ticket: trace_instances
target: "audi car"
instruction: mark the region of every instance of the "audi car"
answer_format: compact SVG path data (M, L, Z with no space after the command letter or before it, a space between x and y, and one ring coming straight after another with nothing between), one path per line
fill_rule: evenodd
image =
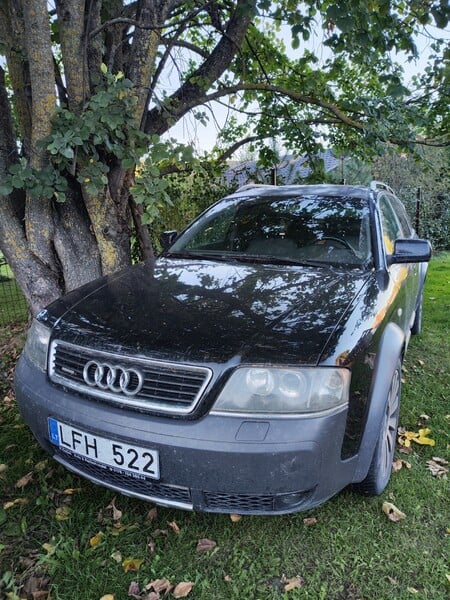
M337 185L247 186L215 203L181 233L170 231L163 235L164 252L158 257L97 280L69 293L40 312L32 324L15 375L16 397L22 414L41 446L67 469L97 484L161 505L199 511L247 514L282 514L314 507L348 486L364 494L379 495L389 482L400 406L401 367L411 334L421 330L423 288L431 252L429 242L418 238L401 203L388 186L375 182L368 187Z

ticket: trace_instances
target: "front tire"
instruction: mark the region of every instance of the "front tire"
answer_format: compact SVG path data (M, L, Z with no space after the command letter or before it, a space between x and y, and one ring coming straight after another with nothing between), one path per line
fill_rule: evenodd
M383 492L389 481L391 472L396 440L399 415L401 391L401 364L399 359L393 375L386 400L385 410L382 424L377 442L367 476L363 481L353 486L355 490L364 495L373 496L379 495Z

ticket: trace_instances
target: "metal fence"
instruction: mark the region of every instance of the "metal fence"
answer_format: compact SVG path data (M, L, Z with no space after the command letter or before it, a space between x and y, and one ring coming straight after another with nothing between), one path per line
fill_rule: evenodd
M14 322L27 320L28 315L27 304L21 291L15 280L11 270L2 256L0 254L0 327L4 327Z

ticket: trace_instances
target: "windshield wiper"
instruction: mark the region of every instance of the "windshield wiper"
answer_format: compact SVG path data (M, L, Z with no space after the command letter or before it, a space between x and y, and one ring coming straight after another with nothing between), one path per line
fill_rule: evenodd
M298 259L289 257L266 255L238 254L234 254L229 257L233 260L252 263L282 265L303 266L310 267L308 266L328 268L330 265L321 261L317 261L306 259Z
M313 267L329 268L333 265L325 262L306 259L297 259L288 257L265 255L246 254L233 252L225 253L218 253L179 251L173 252L165 252L162 257L190 259L196 259L217 261L226 262L240 262L258 264L264 264L287 265Z
M167 252L161 255L162 258L166 257L169 258L195 259L222 261L225 261L229 259L229 255L223 254L208 253L202 252L174 251L176 252Z

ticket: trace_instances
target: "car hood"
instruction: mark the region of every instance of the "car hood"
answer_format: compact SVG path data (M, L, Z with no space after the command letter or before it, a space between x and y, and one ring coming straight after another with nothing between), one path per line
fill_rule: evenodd
M364 284L365 275L355 270L344 271L324 268L261 264L226 263L209 260L160 258L88 284L53 303L41 317L54 326L53 337L81 345L116 352L176 361L199 363L265 363L316 364L331 334L352 300Z

